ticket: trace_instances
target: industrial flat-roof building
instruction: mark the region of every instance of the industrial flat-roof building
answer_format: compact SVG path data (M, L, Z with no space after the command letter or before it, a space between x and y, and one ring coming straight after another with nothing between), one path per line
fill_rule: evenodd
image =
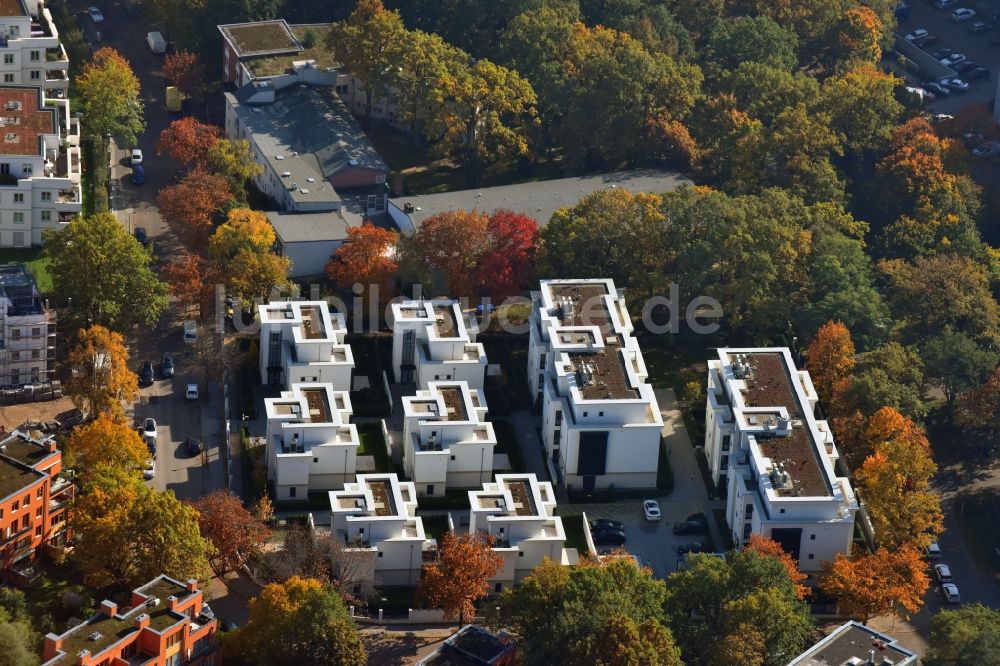
M899 645L894 638L855 621L850 621L839 627L791 661L788 666L915 666L918 662L917 654Z

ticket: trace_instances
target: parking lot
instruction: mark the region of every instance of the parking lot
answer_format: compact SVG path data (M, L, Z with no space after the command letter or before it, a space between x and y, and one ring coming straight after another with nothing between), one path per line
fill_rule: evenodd
M954 4L943 9L936 8L932 0L909 0L910 14L908 18L900 21L897 32L901 36L911 33L921 28L927 30L934 39L933 43L923 47L924 52L934 55L945 49L955 49L972 61L989 69L989 76L969 82L968 91L953 91L948 95L926 103L926 108L933 113L953 114L970 103L988 104L995 97L1000 59L1000 44L991 44L991 39L1000 33L1000 19L992 18L995 12L1000 12L1000 0L959 0ZM960 22L952 21L952 12L960 8L967 8L977 12L973 18ZM922 87L928 78L913 73L906 73L907 86ZM974 35L970 31L976 21L985 21L990 27Z

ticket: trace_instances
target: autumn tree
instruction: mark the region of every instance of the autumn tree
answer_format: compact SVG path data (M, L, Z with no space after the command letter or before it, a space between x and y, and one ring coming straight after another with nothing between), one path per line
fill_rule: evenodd
M991 374L985 383L960 395L957 401L954 418L956 425L963 429L970 430L983 430L994 434L1000 432L1000 367Z
M96 324L86 329L81 329L77 336L77 345L69 354L70 365L75 371L66 386L66 392L78 409L85 409L91 415L107 413L112 420L124 417L122 402L133 402L138 397L138 382L136 374L127 367L128 352L122 335Z
M84 64L81 72L74 81L79 98L79 109L86 119L83 124L88 134L96 139L102 148L96 153L102 155L107 152L107 137L113 135L119 138L124 145L136 145L138 137L145 127L139 81L131 69L128 61L112 48L104 47L95 52L89 61Z
M61 326L68 328L99 324L115 330L125 330L138 323L150 325L156 322L167 303L166 296L167 288L157 277L150 267L152 260L150 253L127 232L122 224L110 213L98 213L88 218L78 217L63 229L46 229L43 233L45 255L51 259L53 294L57 302L66 306L61 315Z
M201 96L207 79L205 69L199 57L194 53L183 49L173 53L167 54L164 61L164 74L168 81L186 96L193 97Z
M291 261L286 257L279 256L271 252L261 252L242 248L233 258L225 275L226 286L230 293L236 294L245 301L271 298L276 290L286 287L289 283L288 274L291 269Z
M447 211L430 216L422 221L415 234L409 238L404 246L408 259L428 272L434 269L444 275L450 292L455 298L472 294L472 281L478 261L486 246L487 216L475 210L469 211L463 210Z
M200 168L206 168L208 161L209 151L220 137L219 127L203 123L191 116L186 117L172 121L170 125L160 133L156 146L157 155L167 154L174 160Z
M214 552L208 559L217 576L242 569L249 558L260 552L261 548L270 536L270 530L253 515L236 495L228 491L218 490L191 503L198 514L198 523L202 536L209 540L214 547Z
M229 210L225 222L218 227L209 240L208 247L210 255L223 266L227 266L238 253L244 250L255 252L269 252L275 243L276 235L265 213L238 206Z
M893 552L881 547L873 554L855 553L851 558L839 553L832 563L826 563L826 575L821 583L824 592L838 599L841 610L866 623L872 618L891 614L904 619L919 611L923 603L923 597L930 583L925 567L925 563L918 552L909 544Z
M249 620L238 629L227 634L223 641L223 654L226 660L251 666L268 666L274 664L314 664L318 666L364 666L367 662L367 656L358 632L341 599L333 590L314 579L294 577L283 583L273 583L266 586L258 596L250 600Z
M792 583L795 587L795 594L798 599L805 599L809 594L810 590L808 586L802 584L807 580L808 576L800 571L794 558L775 541L771 538L754 533L750 537L745 547L762 555L778 560L785 568Z
M891 408L885 407L871 417L866 424L864 438L872 452L856 475L857 483L868 511L877 542L893 550L909 545L921 549L929 545L943 529L943 517L938 496L931 489L931 482L938 469L931 456L930 445L922 429L914 423Z
M946 331L924 342L923 351L927 378L943 389L950 414L958 394L980 384L997 364L999 355L990 349L983 347L961 332Z
M465 618L475 616L474 602L486 596L490 588L488 579L498 574L503 566L503 560L492 548L492 538L476 534L464 534L457 536L449 530L443 536L440 542L438 559L433 563L424 566L421 579L417 589L417 597L430 607L443 609L445 619L457 620L461 628Z
M263 171L263 167L254 158L249 142L245 139L234 139L220 138L209 147L207 155L208 166L218 175L224 178L229 185L228 189L238 201L246 201L246 183L260 175Z
M169 287L171 294L182 309L186 310L192 307L205 305L206 300L210 300L213 287L209 280L208 268L198 256L185 252L162 267L160 274Z
M846 149L855 156L887 146L893 130L898 124L904 109L894 93L902 81L894 75L884 73L871 61L829 78L823 83L819 107L828 113L832 127L844 135Z
M367 296L373 286L378 289L379 293L388 292L391 280L399 268L396 258L396 247L399 241L399 234L395 231L376 226L366 221L362 226L348 227L346 240L335 250L325 268L326 275L334 284L343 289L349 288L357 282L365 289L362 293Z
M831 402L842 384L849 376L855 364L855 349L849 330L842 323L830 321L820 328L805 351L810 376L821 399L825 402Z
M190 250L195 251L203 247L211 231L215 215L234 197L228 181L220 175L212 174L196 169L190 173L179 183L163 188L157 196L156 203L163 218L174 227Z
M945 609L938 612L931 620L931 630L928 649L922 662L928 666L954 666L960 664L975 664L985 666L1000 666L1000 611L978 604L970 604L954 610Z
M71 523L80 538L72 555L88 584L101 589L129 590L163 573L180 580L208 578L209 570L207 558L213 548L200 534L195 510L177 499L172 491L159 492L144 482L136 471L101 464L91 472L74 506Z
M487 620L514 634L523 643L525 663L530 666L557 663L577 665L592 664L646 664L662 666L681 666L680 653L667 626L662 604L667 592L663 581L654 578L648 569L637 567L630 557L598 559L583 558L578 567L567 567L546 558L519 586L505 590L498 602L498 610Z
M141 470L151 455L139 434L122 419L111 416L103 411L96 420L78 427L72 431L65 445L65 459L66 465L76 470L78 480L86 480L90 471L101 465L108 465L127 470Z
M500 302L504 299L524 292L533 279L535 254L539 243L538 223L529 216L504 209L497 209L489 215L486 227L486 246L479 258L476 279L480 292L489 295L494 302Z
M408 31L408 38L400 43L397 51L398 69L393 75L393 95L395 99L398 119L409 127L410 142L416 146L423 135L423 129L430 117L437 112L444 100L439 94L447 78L467 65L469 55L445 41L440 35L419 30Z

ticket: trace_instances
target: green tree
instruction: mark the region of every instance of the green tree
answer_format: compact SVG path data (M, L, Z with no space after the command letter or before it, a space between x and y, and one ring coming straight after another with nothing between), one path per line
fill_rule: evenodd
M752 549L729 552L725 560L706 555L695 555L690 558L688 569L670 574L666 582L667 595L664 605L668 620L686 662L722 666L731 663L733 639L740 640L746 627L752 627L758 639L746 643L745 648L756 644L762 651L739 663L759 663L766 666L786 664L802 651L811 631L811 622L805 604L797 598L797 589L786 567L779 559L762 554Z
M16 623L5 621L0 621L0 655L4 655L0 659L5 666L36 666L40 661L34 652L34 647L31 643L32 633L25 623Z
M107 137L112 135L118 137L126 147L136 145L138 136L145 128L139 82L126 59L109 46L97 50L74 81L79 98L79 108L85 119L82 124L88 134L96 139L103 149L96 154L103 155L107 152Z
M653 578L649 570L637 567L630 558L614 558L603 561L584 560L575 569L545 559L521 585L505 591L499 602L499 615L493 619L523 640L526 664L620 664L680 666L680 654L666 625L662 607L666 592L663 581Z
M920 419L927 415L927 407L923 398L925 386L924 377L924 360L917 346L905 346L893 341L861 355L853 373L850 390L852 403L862 414L869 415L885 406L893 408L911 419Z
M318 666L364 666L367 662L367 656L359 635L339 594L314 579L295 576L283 583L273 583L265 587L261 594L250 601L249 620L237 630L226 635L223 641L223 653L227 661L255 666L314 664Z
M248 141L244 139L231 139L221 138L212 143L207 152L207 160L213 171L224 178L229 184L231 191L238 201L244 201L246 197L246 183L262 173L263 167L255 161Z
M44 252L52 261L53 293L56 302L65 305L63 324L67 327L100 324L117 331L123 331L138 323L150 325L156 322L167 303L167 288L151 269L152 258L149 252L129 234L115 217L108 213L99 213L87 218L78 217L62 230L47 229L43 232Z
M931 619L931 631L928 649L923 662L927 666L956 666L960 664L981 664L985 666L1000 666L1000 612L979 604L970 604L955 610L941 610Z
M981 384L997 364L998 357L996 353L982 347L963 333L950 331L946 331L925 341L923 348L924 361L928 379L943 388L950 411L953 408L957 394Z
M419 31L410 31L405 42L399 45L398 67L391 95L396 102L398 119L409 127L411 143L416 146L423 134L423 129L429 118L438 112L444 101L442 92L449 77L466 66L468 55L446 42L438 35Z
M820 87L814 78L800 72L793 72L764 63L750 61L742 63L732 70L723 73L716 86L720 92L732 94L739 109L767 124L772 124L782 111L801 104L811 105L819 94ZM699 128L703 131L708 128Z
M898 124L903 112L903 105L896 99L896 90L903 82L894 75L884 73L873 64L866 64L827 79L823 84L818 105L830 118L831 126L845 137L845 147L849 152L859 156L866 151L879 151L887 146L893 130Z
M718 71L735 70L741 63L754 62L789 71L795 68L798 62L797 53L798 39L794 32L781 27L773 20L766 16L738 16L719 20L713 26L702 54L704 59Z

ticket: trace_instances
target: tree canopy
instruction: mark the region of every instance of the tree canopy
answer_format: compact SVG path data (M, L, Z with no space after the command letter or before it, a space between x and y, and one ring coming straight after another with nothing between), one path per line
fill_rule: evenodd
M68 359L75 372L67 384L67 392L78 409L86 408L89 415L107 414L110 423L101 425L97 431L107 435L104 426L124 419L123 402L131 402L138 397L138 378L127 366L128 352L121 334L96 324L86 329L81 329L77 335L78 341ZM123 448L128 449L127 437L123 442ZM125 458L129 457L127 452L122 452Z
M458 620L460 627L465 617L473 617L475 611L474 602L486 596L489 591L488 579L498 574L503 566L503 560L492 548L491 540L478 534L464 534L457 536L449 530L443 536L440 542L438 559L434 563L425 565L417 590L417 597L430 607L443 609L445 619Z
M138 137L145 127L139 81L133 72L127 60L113 48L105 47L95 52L89 61L84 63L81 73L74 79L80 102L80 110L86 119L85 126L89 134L100 139L103 145L109 135L117 136L127 147L136 145Z

